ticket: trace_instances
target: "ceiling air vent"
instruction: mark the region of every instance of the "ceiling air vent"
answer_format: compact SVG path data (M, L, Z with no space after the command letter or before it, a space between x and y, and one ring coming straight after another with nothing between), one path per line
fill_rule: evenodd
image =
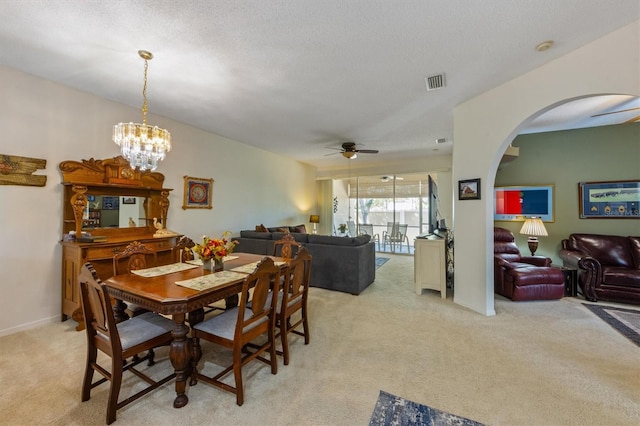
M446 84L445 79L445 75L446 74L443 73L439 74L433 75L426 77L426 82L427 90L429 91L439 89L445 87Z
M437 138L436 141L437 144L443 144L447 142L447 139L445 138Z

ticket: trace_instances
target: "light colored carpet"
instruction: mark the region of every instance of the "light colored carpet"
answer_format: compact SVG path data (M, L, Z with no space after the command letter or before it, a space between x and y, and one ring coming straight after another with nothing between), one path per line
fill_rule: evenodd
M413 290L413 257L391 255L391 260L376 272L377 281L359 296L312 288L310 296L311 344L306 347L300 337L292 337L290 366L280 364L278 374L273 376L266 365L252 362L245 371L245 404L238 408L233 395L202 383L187 390L191 402L181 410L172 408L174 394L172 382L118 411L116 425L367 425L381 390L438 409L490 425L640 425L640 348L587 310L576 297L558 301L515 303L498 297L496 305L497 317L485 317L453 304L450 296L444 301L437 292L424 291L419 297ZM75 323L69 320L0 338L0 423L12 425L104 425L107 391L104 385L94 390L90 402L79 402L86 342L84 332L74 332ZM228 362L229 356L206 343L203 348L206 369ZM158 350L157 372L169 367L166 349ZM120 396L125 396L140 382L128 374Z

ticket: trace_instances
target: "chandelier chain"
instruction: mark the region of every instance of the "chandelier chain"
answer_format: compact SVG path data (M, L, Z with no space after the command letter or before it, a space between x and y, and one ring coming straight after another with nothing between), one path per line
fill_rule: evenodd
M147 123L147 99L146 95L147 85L148 59L145 59L144 71L144 75L143 92L142 90L143 96L143 104L142 108L143 118L143 124L146 125Z

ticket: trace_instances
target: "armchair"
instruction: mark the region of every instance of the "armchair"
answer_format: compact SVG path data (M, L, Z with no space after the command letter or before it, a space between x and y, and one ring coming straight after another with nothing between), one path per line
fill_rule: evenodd
M534 300L548 300L559 299L564 296L564 274L560 268L551 267L551 259L543 256L522 256L517 246L512 232L504 228L494 227L494 291L515 301Z

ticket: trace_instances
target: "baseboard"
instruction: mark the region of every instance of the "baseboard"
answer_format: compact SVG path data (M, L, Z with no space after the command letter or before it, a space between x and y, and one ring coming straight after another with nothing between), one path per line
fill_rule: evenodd
M0 337L10 335L19 332L32 329L38 327L42 325L56 322L60 320L60 316L56 315L48 318L46 318L12 327L6 329L0 330Z

